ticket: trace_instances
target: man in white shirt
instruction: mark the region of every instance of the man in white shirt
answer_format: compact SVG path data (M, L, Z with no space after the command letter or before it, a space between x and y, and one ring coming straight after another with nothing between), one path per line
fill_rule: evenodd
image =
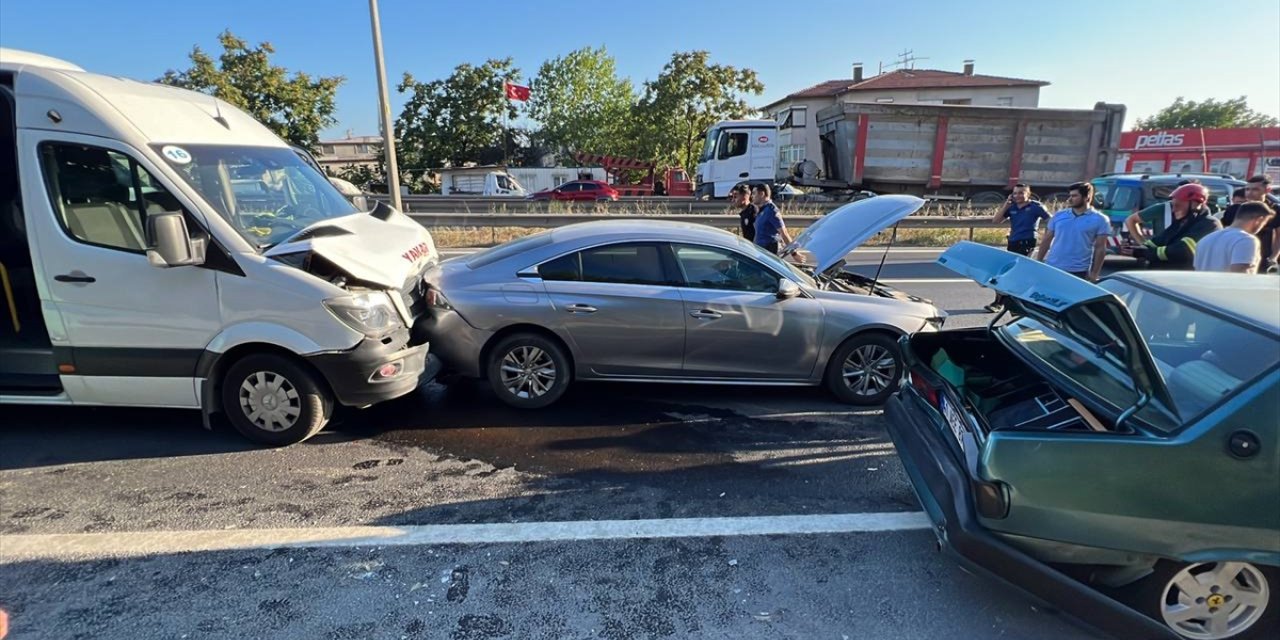
M1195 270L1242 273L1256 273L1261 259L1261 244L1256 234L1268 223L1272 213L1267 206L1259 202L1250 202L1239 205L1231 226L1208 234L1198 242L1194 264Z

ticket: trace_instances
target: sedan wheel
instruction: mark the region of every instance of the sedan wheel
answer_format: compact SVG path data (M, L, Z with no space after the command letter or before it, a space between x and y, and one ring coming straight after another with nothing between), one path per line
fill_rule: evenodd
M1280 608L1270 601L1276 586L1276 569L1245 562L1211 562L1190 564L1161 563L1154 573L1126 589L1119 597L1153 618L1162 622L1183 638L1198 640L1240 640L1275 637L1280 630Z
M841 400L852 404L873 405L882 403L894 392L902 370L901 357L898 345L889 337L877 333L852 337L837 349L828 364L826 375L827 387Z
M567 388L570 376L568 360L560 346L548 338L534 334L517 334L504 339L492 350L487 372L490 383L496 394L507 404L521 408L535 408L547 406L559 398Z

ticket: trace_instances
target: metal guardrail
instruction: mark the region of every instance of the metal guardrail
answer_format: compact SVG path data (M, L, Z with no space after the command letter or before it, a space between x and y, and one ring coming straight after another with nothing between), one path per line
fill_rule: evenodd
M407 213L442 213L473 212L477 214L498 212L511 214L580 211L587 215L617 211L622 214L638 208L644 213L679 214L722 214L731 208L727 202L698 200L688 197L621 197L618 201L588 202L558 202L534 201L521 198L471 196L409 195L401 198L403 206ZM842 205L845 201L793 200L779 202L785 213L789 210L799 213L824 213ZM925 205L924 211L938 211L940 207L954 204L931 202ZM374 199L388 201L385 195L374 195Z
M553 228L577 223L608 220L624 220L647 219L702 224L724 229L737 229L739 220L735 215L693 214L641 215L627 214L503 213L499 214L455 212L443 213L426 213L410 211L409 216L426 227L504 227ZM972 240L974 229L983 228L1003 228L1008 225L995 223L985 217L923 216L910 216L898 223L901 228L967 229ZM787 215L786 220L789 226L797 228L807 227L823 217L814 215Z

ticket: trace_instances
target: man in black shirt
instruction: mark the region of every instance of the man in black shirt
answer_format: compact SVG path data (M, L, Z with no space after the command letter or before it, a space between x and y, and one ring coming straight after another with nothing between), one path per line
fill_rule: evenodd
M749 188L743 183L732 188L729 195L730 201L733 206L740 209L739 214L741 235L748 241L753 241L755 233L754 224L758 210L750 200Z
M1257 272L1264 273L1277 264L1277 259L1280 255L1280 204L1270 194L1271 181L1269 177L1264 175L1255 175L1247 180L1244 197L1246 201L1263 203L1274 212L1272 217L1257 234L1261 247L1261 263ZM1239 206L1234 204L1225 210L1221 219L1224 227L1232 225Z

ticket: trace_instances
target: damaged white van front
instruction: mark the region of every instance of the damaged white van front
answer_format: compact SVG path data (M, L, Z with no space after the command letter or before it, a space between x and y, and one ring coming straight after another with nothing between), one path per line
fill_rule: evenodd
M0 403L181 407L224 414L237 430L255 441L278 445L302 441L322 429L337 405L364 406L408 394L438 370L422 332L413 329L427 306L421 274L439 259L429 232L406 216L383 205L360 212L281 138L240 110L210 96L171 87L84 72L74 65L33 54L0 48L0 277L5 308L0 315Z

